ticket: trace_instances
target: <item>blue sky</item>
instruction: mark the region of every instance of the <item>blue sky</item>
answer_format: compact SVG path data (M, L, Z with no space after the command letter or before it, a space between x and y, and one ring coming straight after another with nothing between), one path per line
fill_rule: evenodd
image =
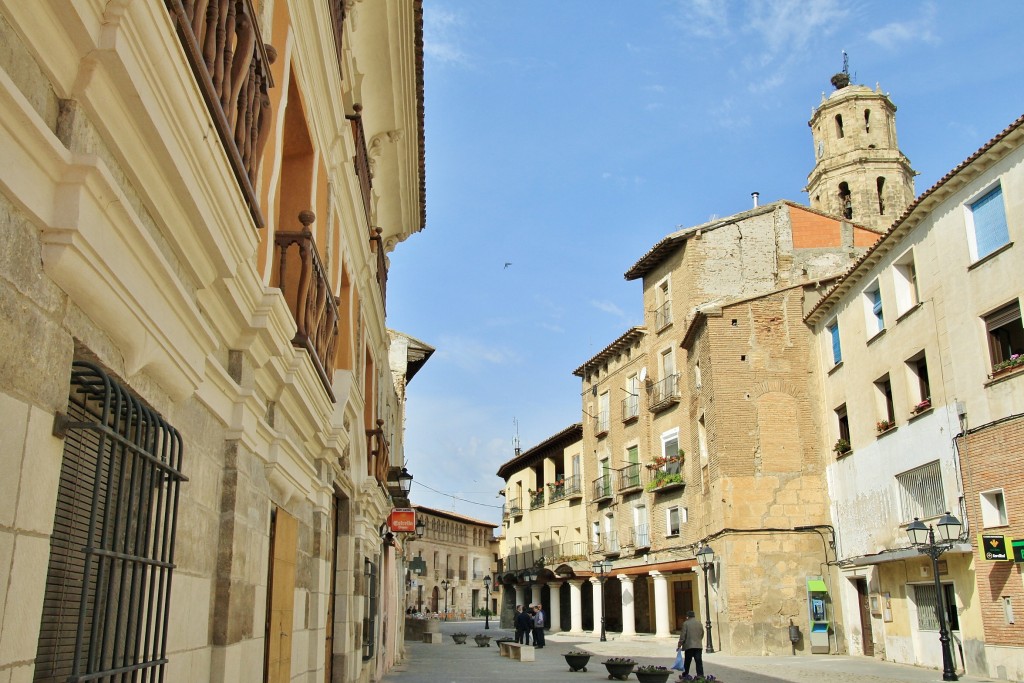
M516 433L526 449L581 419L581 384L571 371L643 318L640 282L626 282L622 274L654 244L673 230L749 209L753 190L765 203L784 198L807 203L803 187L814 160L808 120L848 51L853 82L883 88L896 103L898 143L918 173L918 195L1024 112L1024 2L768 0L745 2L706 0L424 0L425 44L427 227L390 254L388 324L438 349L409 386L405 454L414 479L413 502L497 522L500 518L498 467L510 458Z

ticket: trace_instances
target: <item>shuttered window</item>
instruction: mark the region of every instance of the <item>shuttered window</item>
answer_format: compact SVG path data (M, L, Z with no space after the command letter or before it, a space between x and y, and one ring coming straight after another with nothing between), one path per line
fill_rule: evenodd
M998 186L989 192L969 206L973 224L975 243L976 259L981 259L1009 242L1009 238L1005 212L1003 202L1001 187Z
M834 365L839 364L842 360L842 356L838 323L837 321L830 324L826 327L830 337L833 361Z
M925 518L939 516L946 508L940 469L938 460L928 464L900 474L896 478L900 488L903 518L903 522L909 522L915 518Z
M185 478L181 473L182 447L179 433L91 362L73 363L68 413L58 417L54 430L65 439L35 667L34 682L69 683L81 681L163 681L179 488Z
M938 631L940 626L937 615L936 608L937 595L934 585L913 585L914 597L917 609L918 628L921 630ZM954 588L953 584L941 584L943 591L943 613L946 619L946 624L950 631L959 631L958 614L956 607Z
M378 614L378 577L376 564L365 558L365 578L366 592L365 601L366 613L363 620L363 660L368 661L374 657L376 649L376 629Z
M990 357L993 368L1014 358L1024 353L1024 326L1022 326L1020 305L1017 300L984 317L985 326L989 342Z

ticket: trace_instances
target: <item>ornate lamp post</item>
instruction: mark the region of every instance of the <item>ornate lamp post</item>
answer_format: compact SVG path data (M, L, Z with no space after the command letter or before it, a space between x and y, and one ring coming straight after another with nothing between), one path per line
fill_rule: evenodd
M911 542L921 553L931 557L936 595L936 616L939 623L943 665L943 681L958 681L950 648L950 638L946 622L942 588L939 577L938 559L959 537L962 523L947 511L936 523L941 541L936 543L935 530L931 525L926 525L917 518L907 526L907 533Z
M610 569L612 565L611 561L607 560L598 560L593 563L593 572L599 576L601 595L601 628L600 641L604 642L607 641L606 634L606 617L604 588L604 584L606 579L605 575Z
M483 578L483 582L485 587L485 629L489 629L490 597L491 577L488 575Z
M417 519L415 526L415 534L418 539L422 539L425 533L426 524L424 523L422 519Z
M408 495L411 489L411 485L413 480L413 474L412 476L404 466L396 477L401 491L402 491L404 497L408 498Z
M701 568L704 574L704 589L707 643L705 653L714 653L712 634L712 625L710 617L709 590L708 576L714 561L714 551L708 544L704 544L699 550L696 555Z
M444 591L445 597L445 620L447 620L448 610L448 590L451 584L447 579L443 579L440 584Z

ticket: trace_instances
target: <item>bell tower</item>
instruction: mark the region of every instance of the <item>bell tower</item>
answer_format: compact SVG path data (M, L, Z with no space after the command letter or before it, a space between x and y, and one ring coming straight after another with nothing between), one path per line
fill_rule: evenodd
M835 90L827 96L823 93L821 102L813 112L808 124L812 130L815 159L815 165L809 176L805 190L809 195L809 204L812 208L847 219L855 223L885 232L915 198L914 181L915 172L897 146L895 119L896 107L877 85L875 89L851 83L844 56L844 70L831 78Z

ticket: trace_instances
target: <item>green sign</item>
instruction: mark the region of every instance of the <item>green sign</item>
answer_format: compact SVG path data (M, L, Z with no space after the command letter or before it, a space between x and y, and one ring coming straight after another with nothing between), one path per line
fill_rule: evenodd
M427 569L425 560L419 557L415 557L410 560L409 565L410 570L416 574L421 575L425 574Z
M979 547L983 553L985 559L991 561L1005 561L1009 559L1007 552L1007 545L1005 536L1001 535L993 535L979 534Z
M1013 561L1018 562L1024 562L1024 539L1011 541L1011 546L1013 557Z

